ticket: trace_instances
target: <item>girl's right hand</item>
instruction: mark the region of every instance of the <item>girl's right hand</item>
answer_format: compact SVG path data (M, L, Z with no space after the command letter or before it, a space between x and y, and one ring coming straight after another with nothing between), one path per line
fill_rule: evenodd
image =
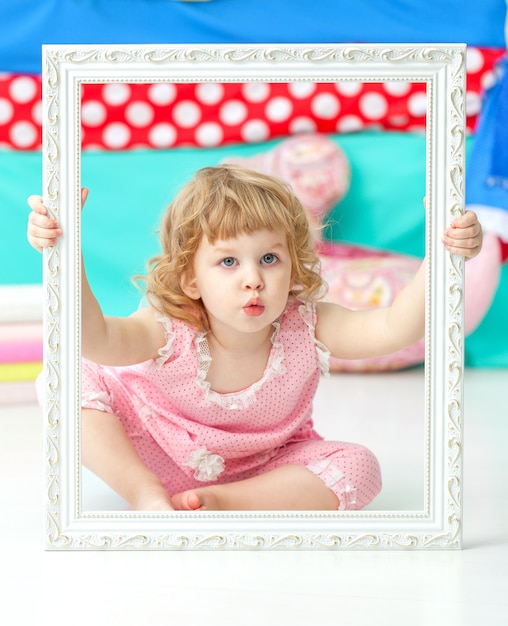
M46 247L50 247L55 245L62 234L62 232L56 219L49 217L47 209L43 203L43 198L37 195L33 195L28 198L28 204L32 210L28 218L27 238L29 242L34 248L40 252ZM82 201L82 207L85 204L89 189L83 188L81 193Z
M32 210L29 215L28 222L27 238L32 247L41 252L44 247L50 247L55 245L62 232L59 227L57 220L49 217L41 196L33 195L28 198L28 204Z

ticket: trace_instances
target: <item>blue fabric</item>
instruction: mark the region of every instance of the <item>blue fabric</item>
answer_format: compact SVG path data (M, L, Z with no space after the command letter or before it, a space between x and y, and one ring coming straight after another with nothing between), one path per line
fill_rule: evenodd
M491 184L498 185L508 189L508 54L500 64L500 77L496 89L497 91L496 96L495 127L490 176L490 180Z
M467 186L466 197L468 205L479 205L508 211L508 54L499 63L498 78L494 84L486 93L467 169Z
M505 0L438 0L423 2L419 0L321 0L317 3L310 0L291 2L287 0L211 0L207 2L184 2L171 0L26 0L4 1L0 4L0 71L39 74L41 70L41 47L42 43L65 44L125 43L336 43L348 42L410 43L466 43L471 46L490 47L505 47L504 29L506 12Z

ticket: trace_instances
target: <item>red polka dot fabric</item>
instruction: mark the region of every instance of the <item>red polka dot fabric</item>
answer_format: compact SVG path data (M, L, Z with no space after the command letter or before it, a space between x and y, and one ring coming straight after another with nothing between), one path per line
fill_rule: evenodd
M7 148L12 148L20 150L30 150L41 149L41 121L42 117L41 84L39 77L27 76L14 76L8 75L0 75L0 149Z
M371 129L406 131L422 131L425 126L426 101L425 84L396 81L370 84L347 81L332 83L295 82L291 83L109 84L83 85L82 105L83 149L126 150L137 148L165 149L177 146L212 147L233 143L257 143L301 132L343 133ZM11 75L0 75L0 147L21 150L41 150L41 78L37 76ZM506 50L489 48L469 48L467 58L467 79L466 112L468 132L473 132L481 105L483 91L492 83L494 64Z

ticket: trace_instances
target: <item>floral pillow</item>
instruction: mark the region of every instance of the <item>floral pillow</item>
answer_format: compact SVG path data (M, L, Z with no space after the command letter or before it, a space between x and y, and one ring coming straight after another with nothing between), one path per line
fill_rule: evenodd
M351 309L360 310L389 306L395 297L413 277L421 263L420 259L407 256L371 251L356 247L330 243L320 243L320 250L323 275L329 287L327 299ZM423 362L425 349L424 339L416 344L390 355L360 360L331 359L330 370L358 372L392 370L406 368Z

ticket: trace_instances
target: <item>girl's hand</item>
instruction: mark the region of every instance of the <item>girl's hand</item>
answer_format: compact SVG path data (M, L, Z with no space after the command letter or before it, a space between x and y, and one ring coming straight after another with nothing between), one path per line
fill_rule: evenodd
M62 233L57 220L48 216L48 211L44 204L41 196L33 195L28 198L28 204L32 210L29 216L28 221L27 238L29 242L34 248L40 252L46 247L54 246L57 242ZM83 188L81 194L83 207L86 201L88 194L88 189Z
M44 247L50 247L55 245L62 233L58 225L57 219L49 218L47 208L44 206L42 196L33 195L28 198L28 204L32 210L28 219L27 239L32 246L41 253Z
M442 240L447 250L452 253L465 257L467 259L473 258L479 254L482 248L483 234L481 225L475 213L467 210L464 214L454 220L443 236Z

